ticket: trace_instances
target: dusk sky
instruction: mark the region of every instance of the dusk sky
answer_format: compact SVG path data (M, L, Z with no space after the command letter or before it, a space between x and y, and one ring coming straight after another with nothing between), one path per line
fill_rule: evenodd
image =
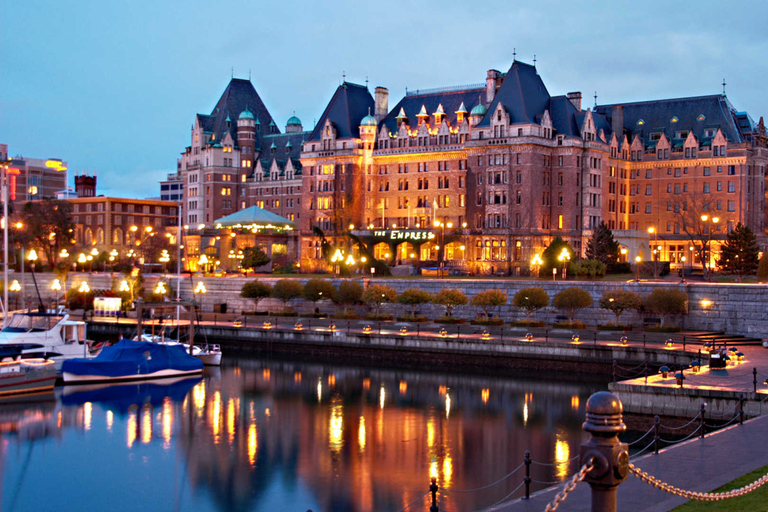
M69 163L71 185L74 172L97 172L99 194L134 197L159 196L159 181L175 169L178 155L190 142L190 129L196 113L209 113L231 77L250 78L281 130L294 111L306 129L311 129L346 72L347 81L390 88L390 109L408 89L438 87L483 82L488 69L508 70L516 47L518 59L530 63L536 54L538 70L552 95L582 90L585 106L592 106L596 90L599 104L720 93L725 77L727 94L736 109L748 111L756 121L768 112L767 73L768 36L761 22L768 13L768 2L607 2L602 6L550 1L526 2L493 1L475 2L264 2L50 1L3 1L0 45L0 142L9 144L9 154L40 158L61 158Z

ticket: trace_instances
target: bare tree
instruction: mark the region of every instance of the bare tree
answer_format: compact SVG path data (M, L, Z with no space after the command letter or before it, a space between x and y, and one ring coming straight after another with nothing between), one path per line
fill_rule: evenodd
M712 211L710 201L700 196L689 194L680 195L678 201L673 201L671 206L674 214L676 225L680 229L680 233L685 235L702 263L704 274L707 279L711 278L712 269L706 263L711 255L711 243L713 236L719 232L724 221L719 217L716 211ZM667 207L666 202L659 207Z

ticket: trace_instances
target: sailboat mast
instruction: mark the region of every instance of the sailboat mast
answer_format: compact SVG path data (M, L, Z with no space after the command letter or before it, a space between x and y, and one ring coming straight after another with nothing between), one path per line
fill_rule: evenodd
M3 253L4 257L3 262L3 317L2 327L6 328L8 317L8 234L9 226L8 189L8 183L7 174L8 165L6 161L2 167L2 191L3 213L4 224L3 229Z

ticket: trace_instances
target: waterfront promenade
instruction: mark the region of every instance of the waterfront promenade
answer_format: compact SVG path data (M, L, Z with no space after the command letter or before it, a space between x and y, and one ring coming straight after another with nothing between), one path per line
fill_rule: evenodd
M743 475L768 464L768 444L764 441L768 433L768 416L763 416L708 434L704 439L696 438L660 451L659 455L649 454L630 461L636 466L665 482L676 487L695 492L709 492ZM662 512L670 510L688 501L686 498L679 497L652 487L631 474L618 488L618 510L637 512ZM558 485L532 495L530 500L521 500L493 509L506 512L541 512L564 486ZM587 483L582 482L557 509L562 512L587 512L591 510L591 489Z

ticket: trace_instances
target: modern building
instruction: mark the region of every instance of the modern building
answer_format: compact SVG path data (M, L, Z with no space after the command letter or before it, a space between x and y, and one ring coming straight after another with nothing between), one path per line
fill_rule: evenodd
M9 197L12 208L18 212L25 202L46 198L51 198L67 187L67 163L58 158L46 159L30 158L19 155L11 157L8 152L8 146L0 143L0 161L8 161L9 187Z
M304 270L325 266L321 249L322 237L351 248L350 233L369 247L377 258L405 266L449 265L474 273L529 273L532 259L559 235L581 255L596 226L605 221L627 251L627 259L670 261L674 265L702 265L694 245L713 239L715 248L705 258L714 262L718 244L739 221L751 227L766 245L765 176L768 153L765 124L734 108L725 94L584 107L580 91L551 96L536 67L516 60L506 72L489 70L482 84L410 91L390 110L388 89L377 87L372 95L366 86L345 82L337 88L312 132L305 132L296 118L290 119L282 135L249 80L233 79L210 115L198 115L192 130L192 142L179 159L177 178L183 181L187 223L209 225L215 219L255 204L296 223L301 242L297 255Z

